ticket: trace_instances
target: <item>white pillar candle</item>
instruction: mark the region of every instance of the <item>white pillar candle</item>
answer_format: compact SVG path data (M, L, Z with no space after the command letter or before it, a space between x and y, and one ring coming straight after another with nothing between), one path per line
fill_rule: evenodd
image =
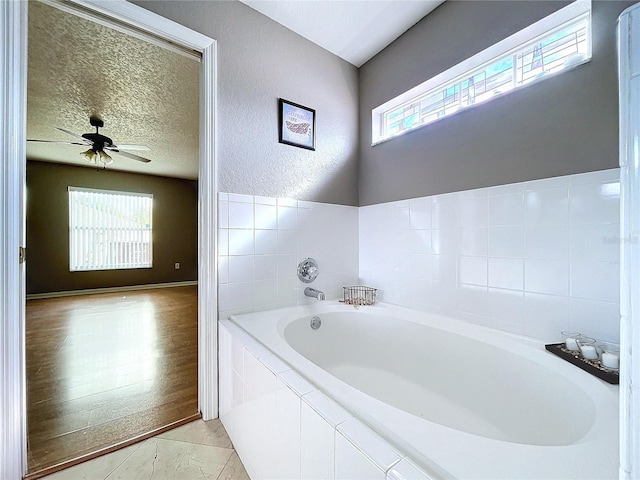
M567 349L574 351L579 351L579 349L576 338L571 338L569 337L565 339L565 345Z
M581 345L580 348L583 357L586 359L594 360L598 358L596 347L592 345Z
M608 368L617 369L619 368L619 357L617 354L608 352L603 352L601 362L603 366Z

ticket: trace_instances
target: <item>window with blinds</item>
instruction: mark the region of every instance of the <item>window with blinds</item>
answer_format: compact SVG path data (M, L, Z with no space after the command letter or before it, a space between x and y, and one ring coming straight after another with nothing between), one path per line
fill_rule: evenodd
M100 190L74 187L68 187L69 199L70 271L77 271L146 268L152 267L152 219L153 195L147 194Z
M372 111L372 143L376 144L403 133L428 124L467 108L473 106L557 72L587 62L591 56L590 19L591 3L587 0L579 0L540 21L472 57L377 108Z

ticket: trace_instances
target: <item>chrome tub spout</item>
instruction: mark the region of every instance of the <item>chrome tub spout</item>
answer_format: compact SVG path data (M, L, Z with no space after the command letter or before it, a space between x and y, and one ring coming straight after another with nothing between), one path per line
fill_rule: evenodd
M308 287L306 287L304 291L305 296L309 296L310 297L315 298L318 300L325 300L325 293L321 291L314 288Z

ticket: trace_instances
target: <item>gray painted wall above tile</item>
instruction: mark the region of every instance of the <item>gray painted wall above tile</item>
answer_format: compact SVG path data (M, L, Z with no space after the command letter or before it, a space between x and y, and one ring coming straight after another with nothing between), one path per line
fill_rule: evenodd
M616 59L616 33L617 17L632 1L592 1L593 56L589 63L500 97L478 107L468 109L373 147L371 143L371 110L559 9L568 2L508 1L446 1L360 69L360 147L359 204L363 205L592 171L617 167L618 160L618 89Z
M350 64L238 1L189 2L134 0L136 4L217 40L218 68L218 174L220 191L275 197L294 197L298 199L337 204L358 205L357 145L358 129L358 70ZM310 151L278 143L278 98L283 98L316 110L316 151Z

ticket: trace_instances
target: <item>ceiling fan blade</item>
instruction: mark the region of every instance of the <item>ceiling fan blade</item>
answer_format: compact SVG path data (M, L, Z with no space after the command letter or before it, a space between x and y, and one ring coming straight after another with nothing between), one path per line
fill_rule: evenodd
M152 150L147 146L145 145L127 144L121 144L117 145L113 145L110 147L112 147L119 150L125 150L144 151L148 151Z
M50 140L31 139L27 139L28 142L35 142L52 143L56 144L73 145L87 146L87 143L71 142L64 141Z
M93 142L83 137L83 136L70 131L59 127L53 127L63 132L75 137L79 138L84 142L83 145L93 145Z
M117 148L106 148L104 149L137 161L147 163L151 162L151 160L134 154L116 149Z

